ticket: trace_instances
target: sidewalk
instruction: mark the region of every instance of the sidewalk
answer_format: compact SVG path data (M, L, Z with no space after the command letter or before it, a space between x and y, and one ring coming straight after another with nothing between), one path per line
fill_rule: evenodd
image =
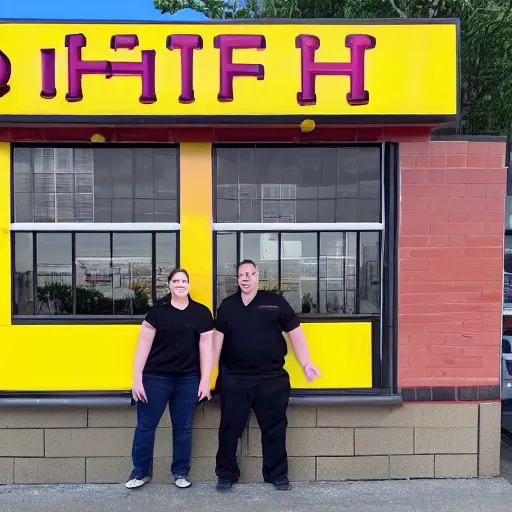
M215 491L213 484L198 484L187 490L180 490L171 485L150 484L139 490L127 491L123 485L86 485L8 486L0 487L0 512L9 512L226 512L330 512L335 511L372 512L509 512L512 507L512 485L502 478L478 480L431 480L337 483L311 483L295 484L290 492L280 492L267 485L257 484L236 485L232 493L220 494Z

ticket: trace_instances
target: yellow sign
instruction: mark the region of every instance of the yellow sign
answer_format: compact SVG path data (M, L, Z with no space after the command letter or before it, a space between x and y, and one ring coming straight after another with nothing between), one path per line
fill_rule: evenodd
M157 122L177 122L181 119L196 122L217 118L285 116L291 119L307 117L318 121L323 116L348 116L357 119L387 116L419 116L449 120L457 114L457 89L458 30L455 22L384 23L373 19L374 24L269 24L241 23L167 24L9 23L0 24L0 119L5 121L11 116L39 116L119 117L118 122L136 122L139 115Z

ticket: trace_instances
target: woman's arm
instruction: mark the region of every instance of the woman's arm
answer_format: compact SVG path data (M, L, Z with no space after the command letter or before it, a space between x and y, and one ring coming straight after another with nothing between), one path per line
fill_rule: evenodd
M201 333L199 342L200 362L200 373L201 375L198 393L199 398L206 396L211 400L210 386L210 382L213 365L213 350L212 341L213 331L208 331L210 332Z
M153 343L156 332L155 328L145 321L143 321L141 327L134 359L134 369L132 394L135 401L140 400L147 403L147 399L142 381L142 374Z

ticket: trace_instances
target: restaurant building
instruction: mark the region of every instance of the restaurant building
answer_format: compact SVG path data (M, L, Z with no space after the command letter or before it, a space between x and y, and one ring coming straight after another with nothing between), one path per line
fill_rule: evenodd
M166 294L166 274L178 264L190 272L192 297L213 309L236 288L235 264L245 257L260 265L261 287L283 294L300 317L322 378L309 384L291 354L286 362L293 386L287 439L292 480L482 477L499 474L500 420L500 364L505 174L503 142L431 141L432 129L457 121L460 93L458 20L294 20L173 23L4 22L0 26L0 331L0 483L123 482L129 474L135 413L130 401L133 357L142 316L156 299ZM197 410L194 426L192 480L213 481L219 411L214 402ZM261 481L260 433L252 417L239 445L243 481ZM157 435L155 481L169 481L170 423L166 415Z

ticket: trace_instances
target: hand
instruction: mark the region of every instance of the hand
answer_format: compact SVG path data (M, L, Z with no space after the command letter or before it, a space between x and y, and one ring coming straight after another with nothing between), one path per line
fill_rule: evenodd
M207 397L209 401L211 399L210 384L209 380L205 381L201 380L199 385L198 392L198 401L202 398Z
M140 401L144 403L148 402L144 387L142 381L143 380L139 380L135 382L134 383L132 389L132 396L135 401Z
M307 363L309 364L305 365L303 369L306 377L309 382L311 382L318 378L322 376L322 372L312 363Z

